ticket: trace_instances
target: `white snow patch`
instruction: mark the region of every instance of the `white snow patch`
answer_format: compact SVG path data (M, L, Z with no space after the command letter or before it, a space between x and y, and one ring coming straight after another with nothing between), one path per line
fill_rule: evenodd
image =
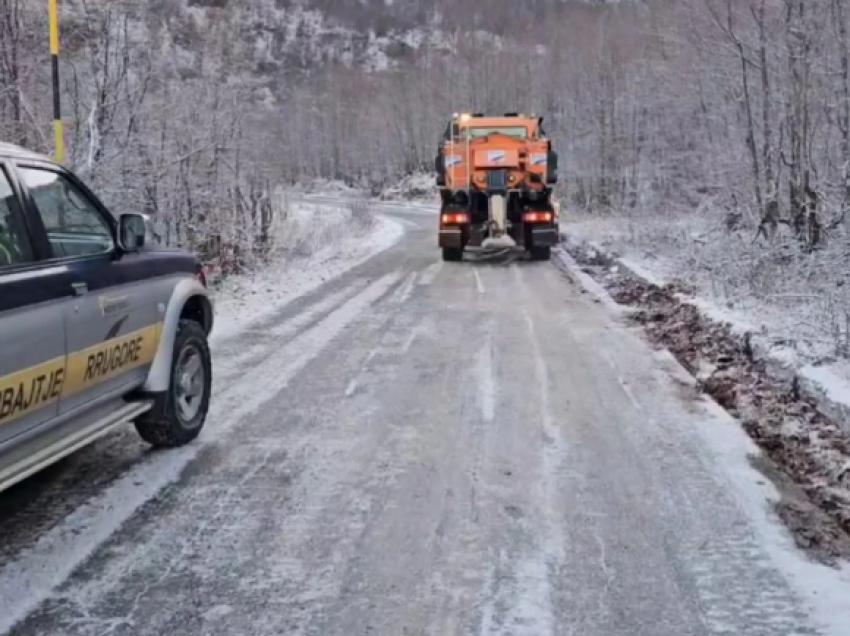
M657 286L661 286L664 284L664 280L632 259L624 258L619 258L618 260L636 275Z
M555 564L563 563L565 542L562 528L553 507L558 498L558 479L559 465L567 452L551 411L549 371L541 349L539 338L531 313L523 311L535 369L535 384L539 389L538 398L541 418L540 425L549 442L542 452L541 478L536 481L537 486L531 495L536 513L533 523L541 529L542 535L517 559L511 597L504 599L508 611L503 624L511 626L511 633L532 635L557 633L549 568ZM523 274L514 265L513 270L514 276L524 284Z
M500 631L501 634L509 633L513 636L538 636L558 633L552 605L552 594L546 554L537 551L519 558L515 567L512 593L510 599L503 599L509 603L503 624L512 626L509 632Z
M474 273L477 290L479 294L485 294L485 288L481 277L477 269L473 269L473 273Z
M264 335L274 336L282 340L286 340L305 328L321 316L330 312L338 305L342 305L343 301L347 300L366 287L369 281L356 281L340 291L326 294L323 298L283 323L268 330L256 330ZM215 370L215 375L219 377L231 375L235 370L241 369L246 362L254 358L268 346L264 341L253 345L243 346L226 357L218 354L218 347L213 346L213 355L217 356ZM255 330L247 330L241 333L254 333Z
M414 222L410 220L399 217L396 217L394 220L398 222L405 227L410 229L417 230L421 229L421 226Z
M812 619L820 622L824 630L824 636L847 636L850 623L850 565L835 569L811 561L797 547L789 532L777 518L770 503L780 501L780 494L774 485L752 466L751 457L763 455L761 451L736 420L714 401L707 398L701 402L708 416L695 429L710 453L715 457L719 470L728 477L733 493L747 513L758 535L765 538L764 547L771 559L803 602L810 608ZM667 349L655 353L659 361L659 372L672 375L692 385L693 377ZM589 283L593 295L604 294L612 302L605 289L581 271L571 258L566 258L571 270L583 284ZM718 317L733 323L736 329L752 329L745 320L731 320L734 316L704 301L697 302ZM832 383L832 389L840 395L846 390L844 383ZM820 369L823 375L830 372Z
M435 184L433 175L428 173L416 173L404 177L396 184L383 190L380 196L381 199L388 200L402 200L409 201L413 200L433 202L438 200L438 190Z
M337 195L347 194L352 195L360 193L358 189L354 188L343 182L335 180L330 180L322 178L317 178L312 181L301 183L290 188L289 192L296 194Z
M813 392L825 398L819 406L832 419L844 425L844 429L850 433L850 383L843 377L838 376L831 368L809 365L801 369L798 373L804 384L807 380L812 386Z
M832 416L842 420L845 427L850 427L850 361L834 356L834 344L824 330L823 318L830 307L814 292L810 295L779 292L760 298L729 297L732 292L715 288L694 272L702 272L700 246L712 241L731 240L718 238L709 240L718 231L705 220L703 233L693 231L692 220L649 219L627 220L615 217L595 217L562 221L561 228L569 234L572 245L582 244L616 257L618 262L646 281L659 286L677 277L696 284L698 297L679 299L696 306L705 317L725 323L738 335L748 332L754 335L753 343L761 348L778 365L795 371L810 382L812 388L832 404ZM741 268L730 245L730 262ZM724 252L723 245L712 249Z
M439 204L435 203L396 201L381 201L379 205L381 209L396 211L406 214L431 216L436 224L436 222L439 211ZM417 226L419 229L421 226Z
M824 391L830 400L850 405L850 383L839 377L827 368L820 366L808 365L801 370L801 373L816 382Z
M223 339L232 337L249 328L253 324L274 313L293 300L317 288L327 281L364 262L376 254L397 242L404 233L404 226L391 219L378 215L374 230L365 237L354 237L342 240L339 245L329 247L307 257L288 262L283 261L250 275L233 277L215 296L215 323L211 340L213 344Z
M438 261L426 267L419 279L419 285L426 286L431 285L436 277L440 272L443 265L443 261Z
M492 336L488 336L479 354L478 374L478 385L481 411L482 417L485 422L492 422L495 416L496 394L497 396L496 382L493 365L493 347Z
M185 467L198 453L197 445L171 450L167 455L157 455L154 461L144 462L122 478L95 500L80 506L30 548L0 569L0 606L5 609L0 615L0 634L5 634L34 610L83 562L146 502L150 500L169 484L177 480Z
M354 394L359 384L358 378L353 378L349 383L345 391L345 397L349 397Z
M701 311L699 312L704 316L714 321L728 324L733 332L739 335L746 333L758 333L762 330L757 327L740 314L731 310L719 307L712 303L700 298L688 298L678 295L681 300L694 306Z
M215 606L203 613L203 617L207 622L219 619L225 617L233 612L233 607L229 605L220 604Z
M402 352L406 354L409 350L419 335L421 330L421 326L417 325L413 330L404 344L402 348Z
M415 283L418 276L418 272L411 272L405 279L403 283L395 293L392 301L403 304L407 302L410 298L414 289Z
M625 311L610 296L606 290L590 276L586 274L570 255L563 251L558 251L556 257L570 273L594 298L614 312L620 312Z
M716 403L706 400L705 407L710 415L697 430L709 448L721 462L722 468L730 478L743 509L747 511L759 535L766 538L764 546L771 558L798 594L814 610L811 617L824 623L825 636L847 636L850 619L850 567L845 566L840 569L832 569L809 560L800 552L786 528L778 521L770 506L765 505L765 500L776 502L781 498L775 487L752 467L749 456L759 456L762 452L741 428L739 423Z

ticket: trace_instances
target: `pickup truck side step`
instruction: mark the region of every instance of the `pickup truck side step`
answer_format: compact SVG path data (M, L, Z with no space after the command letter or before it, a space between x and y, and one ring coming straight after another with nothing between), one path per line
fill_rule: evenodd
M0 492L10 487L94 441L118 426L131 421L151 408L153 403L147 401L130 403L66 436L59 435L57 441L44 440L52 436L47 434L28 443L22 453L14 453L21 458L7 466L0 466Z

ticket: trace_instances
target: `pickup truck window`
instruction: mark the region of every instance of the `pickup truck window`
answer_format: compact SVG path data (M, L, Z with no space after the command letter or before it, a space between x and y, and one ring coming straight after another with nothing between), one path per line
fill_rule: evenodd
M0 269L9 266L32 261L33 257L28 238L18 223L19 218L15 213L15 195L11 188L8 178L3 169L0 167Z
M22 180L29 190L44 224L55 258L85 256L99 254L111 251L114 247L111 228L87 197L71 182L59 173L48 170L25 167L19 167Z

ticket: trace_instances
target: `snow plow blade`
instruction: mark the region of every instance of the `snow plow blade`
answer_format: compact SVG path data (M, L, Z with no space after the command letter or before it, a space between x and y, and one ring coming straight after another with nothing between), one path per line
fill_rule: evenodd
M516 247L516 242L509 234L505 234L499 237L488 237L483 240L481 247L483 249L503 249Z

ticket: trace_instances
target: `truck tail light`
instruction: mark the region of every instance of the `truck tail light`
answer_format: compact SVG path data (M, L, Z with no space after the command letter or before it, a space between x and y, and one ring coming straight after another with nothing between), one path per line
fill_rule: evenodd
M465 224L469 223L469 215L466 213L449 213L445 214L442 214L441 220L442 224L447 225L456 225Z
M195 278L205 287L207 287L207 278L205 270L202 264L198 264L195 273Z
M550 212L526 212L523 218L525 223L548 223L553 221L553 214Z

